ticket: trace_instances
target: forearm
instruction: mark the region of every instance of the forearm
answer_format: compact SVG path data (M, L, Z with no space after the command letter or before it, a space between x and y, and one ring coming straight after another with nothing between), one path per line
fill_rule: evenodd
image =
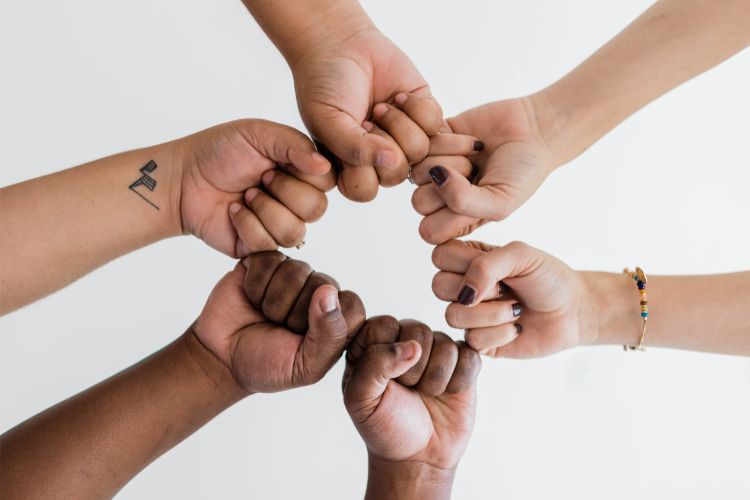
M287 0L283 1L265 0L243 0L244 4L270 39L274 43L291 66L307 51L323 44L337 41L361 30L372 28L373 24L357 0Z
M623 31L570 73L548 88L532 96L544 134L560 165L574 158L622 121L645 105L675 87L720 63L750 45L750 0L662 0L657 2Z
M442 500L450 498L453 480L455 471L436 468L425 464L411 464L386 462L370 456L368 463L368 480L365 500L415 500L419 499Z
M35 416L0 436L0 487L3 499L62 498L110 498L142 469L242 397L227 368L200 343L190 330L185 335L152 356L99 384Z
M128 152L0 189L0 304L0 314L6 313L55 291L110 260L163 238L181 233L179 213L180 159L177 142ZM153 169L149 172L140 170L152 161Z
M728 274L699 276L649 276L646 288L648 299L649 315L645 345L739 355L750 355L750 272ZM622 274L598 273L581 273L590 295L594 299L591 328L594 333L590 338L590 343L636 345L640 337L642 323L639 306L640 299L634 279Z

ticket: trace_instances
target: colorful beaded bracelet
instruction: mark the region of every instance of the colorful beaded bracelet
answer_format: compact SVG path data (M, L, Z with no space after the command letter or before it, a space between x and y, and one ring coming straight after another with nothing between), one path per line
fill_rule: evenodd
M636 283L640 298L640 315L643 321L640 340L636 346L628 345L623 346L624 350L633 350L646 351L644 343L647 325L647 321L649 316L647 295L646 290L647 276L640 267L636 267L635 272L631 271L626 268L623 273L633 278Z

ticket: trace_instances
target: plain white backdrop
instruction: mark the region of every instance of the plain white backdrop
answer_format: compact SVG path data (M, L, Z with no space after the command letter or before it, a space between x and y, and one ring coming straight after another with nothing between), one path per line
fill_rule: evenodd
M0 2L0 185L10 184L123 150L154 144L239 117L262 117L300 127L289 70L238 0L99 1L95 0ZM486 360L480 379L478 416L474 435L457 474L453 496L459 499L615 498L736 499L750 497L747 450L750 446L750 360L655 349L643 354L602 347L576 350L534 361ZM714 273L750 268L750 150L748 146L750 55L747 51L639 112L573 163L554 174L532 200L507 221L482 228L474 237L498 244L519 239L553 253L575 268L618 271L638 264L650 273ZM234 263L195 240L185 237L163 242L116 261L50 297L0 319L0 432L137 361L179 336L197 315L213 285ZM468 0L460 2L369 0L363 4L380 28L415 60L449 116L483 102L530 93L562 76L644 10L650 2ZM366 452L343 407L339 390L341 363L318 386L244 400L153 464L122 490L120 498L311 498L340 499L361 497L366 479ZM383 191L372 204L355 204L334 193L326 217L309 229L305 248L289 252L359 292L370 313L412 317L444 330L443 305L431 295L431 248L417 237L418 216L410 207L410 184Z

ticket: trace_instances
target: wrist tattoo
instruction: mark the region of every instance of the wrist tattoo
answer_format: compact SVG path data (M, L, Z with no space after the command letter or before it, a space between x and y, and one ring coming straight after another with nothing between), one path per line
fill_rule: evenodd
M139 169L142 176L132 183L128 188L135 193L152 206L159 211L159 207L136 189L140 186L144 186L148 191L153 192L155 189L157 181L148 174L157 169L157 164L151 159L147 164Z

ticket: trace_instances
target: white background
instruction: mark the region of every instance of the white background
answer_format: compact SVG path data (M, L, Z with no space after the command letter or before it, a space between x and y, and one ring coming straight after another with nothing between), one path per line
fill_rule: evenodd
M112 2L97 0L7 0L0 5L0 185L6 185L123 150L153 144L239 117L263 117L300 127L288 67L237 0L176 0ZM457 475L454 492L458 499L747 498L750 494L747 451L750 446L750 360L663 350L627 354L613 347L577 350L534 361L486 360L480 382L477 428ZM750 113L750 53L745 52L638 113L573 163L554 174L532 200L507 221L482 228L475 237L498 244L517 238L553 253L575 268L616 271L638 264L651 273L712 273L750 268L748 117ZM178 238L152 246L110 264L51 297L0 319L0 431L124 368L173 340L195 318L214 283L233 263L192 238ZM529 93L559 78L643 11L649 2L552 1L367 1L364 5L381 29L412 57L431 84L448 115L487 101ZM248 399L230 409L143 472L122 491L121 498L354 498L362 494L366 478L365 451L342 406L338 389L341 363L316 387ZM359 206L333 193L327 217L309 229L305 249L291 252L361 294L369 313L419 318L437 329L444 328L443 305L430 293L430 247L419 239L408 184L382 192L373 203Z

